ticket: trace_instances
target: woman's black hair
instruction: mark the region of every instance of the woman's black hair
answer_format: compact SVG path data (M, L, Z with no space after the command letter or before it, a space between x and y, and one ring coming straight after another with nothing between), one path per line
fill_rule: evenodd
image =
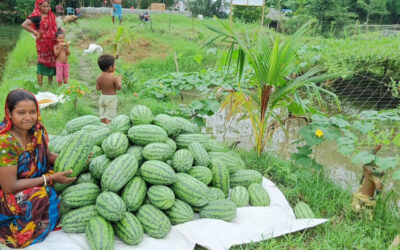
M58 29L55 35L56 39L59 35L64 35L65 37L65 34L61 28L58 28Z
M7 106L10 113L12 113L15 108L15 107L19 102L27 100L33 101L37 107L37 102L35 97L29 92L23 89L16 89L18 90L11 91L8 96L7 101Z

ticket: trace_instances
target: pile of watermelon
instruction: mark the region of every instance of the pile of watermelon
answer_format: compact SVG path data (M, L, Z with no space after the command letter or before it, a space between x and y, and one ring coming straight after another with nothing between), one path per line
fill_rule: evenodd
M109 125L102 124L98 117L90 115L80 117L68 122L62 136L52 136L49 145L52 151L59 153L55 166L55 171L65 171L73 168L73 175L78 177L77 181L71 185L56 185L56 190L60 193L62 213L61 225L65 233L86 233L87 241L92 249L114 249L114 234L127 244L138 245L145 235L156 238L164 238L169 233L171 226L193 220L196 212L202 218L211 218L230 222L235 218L237 207L250 206L268 206L270 202L269 193L261 186L262 176L258 171L246 169L244 162L238 154L228 149L224 144L214 141L206 135L200 133L198 127L191 122L181 117L174 117L164 114L154 116L149 108L143 105L136 105L128 115L116 116Z

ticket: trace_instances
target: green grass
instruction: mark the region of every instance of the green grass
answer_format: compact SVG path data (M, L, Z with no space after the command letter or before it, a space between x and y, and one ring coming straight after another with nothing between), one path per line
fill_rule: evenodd
M289 162L270 155L257 156L255 152L240 151L246 165L259 171L266 177L273 181L282 191L293 207L299 200L307 202L318 217L328 218L329 222L311 229L260 242L233 247L233 249L385 249L390 245L396 234L400 234L399 211L393 204L393 199L386 195L389 199L379 203L374 220L369 222L368 217L356 215L350 210L351 194L350 190L344 190L336 186L324 173L295 166ZM195 21L195 31L192 30L191 19L181 16L173 16L170 33L168 29L169 15L153 15L153 33L148 26L139 26L136 16L128 17L124 20L123 27L130 32L131 44L127 41L122 42L121 55L129 53L129 48L141 48L132 46L141 41L151 41L151 46L142 48L147 54L138 61L128 61L129 57L122 56L116 67L126 67L132 70L137 80L134 84L136 89L140 88L142 82L176 70L173 53L177 53L180 71L199 71L215 66L217 58L206 55L206 48L201 47L213 35L203 24L217 24L214 20ZM106 52L110 52L115 31L108 16L86 20L80 20L78 26L67 25L68 34L67 39L72 40L72 54L70 58L71 70L71 78L84 82L89 86L91 93L80 99L77 112L70 101L42 111L43 121L50 134L60 134L67 121L81 115L98 113L97 104L99 94L95 89L96 78L100 73L96 63L98 55L82 55L83 44L94 42L103 46ZM23 87L37 92L35 71L36 65L36 56L34 40L26 32L22 32L15 48L9 57L3 80L0 84L0 104L4 103L8 91L16 87ZM178 108L178 103L168 102L142 97L137 98L131 93L118 92L118 114L128 114L132 106L138 103L146 105L156 114ZM254 32L258 29L258 25L246 25L237 22L235 26L239 31L247 27ZM57 85L48 86L45 79L45 86L40 90L57 92ZM198 54L205 56L200 65L192 57ZM5 115L1 108L0 116ZM136 49L133 53L142 53ZM166 57L159 57L162 53Z

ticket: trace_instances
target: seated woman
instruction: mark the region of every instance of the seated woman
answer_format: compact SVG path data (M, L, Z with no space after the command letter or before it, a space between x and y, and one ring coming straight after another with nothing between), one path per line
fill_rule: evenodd
M59 205L60 201L53 187L53 182L64 183L71 183L76 179L67 177L72 171L54 173L53 168L57 155L49 151L48 144L48 136L46 130L42 124L37 100L33 94L23 89L18 89L10 92L7 97L5 105L5 118L0 124L0 243L15 248L28 246L43 241L59 222L60 216Z

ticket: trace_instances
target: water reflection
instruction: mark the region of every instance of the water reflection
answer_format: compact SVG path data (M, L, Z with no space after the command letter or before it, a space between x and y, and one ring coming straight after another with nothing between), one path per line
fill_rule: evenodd
M325 142L314 149L314 157L316 161L324 166L324 170L328 173L329 177L339 186L345 189L349 188L350 190L354 191L358 188L360 179L362 174L362 167L352 163L349 157L344 156L338 152L334 142ZM226 121L227 110L211 116L206 117L206 128L201 132L211 134L218 142L225 142L229 145L237 143L237 148L248 149L253 148L251 123L249 119L242 119L238 118ZM291 154L297 152L297 145L293 143L301 138L299 131L307 122L301 119L292 119L287 125L286 130L289 131L285 134L284 130L280 128L276 130L272 137L270 142L265 149L265 151L277 153L289 160ZM385 183L385 190L389 190L393 187L393 183ZM396 190L399 190L396 183Z

